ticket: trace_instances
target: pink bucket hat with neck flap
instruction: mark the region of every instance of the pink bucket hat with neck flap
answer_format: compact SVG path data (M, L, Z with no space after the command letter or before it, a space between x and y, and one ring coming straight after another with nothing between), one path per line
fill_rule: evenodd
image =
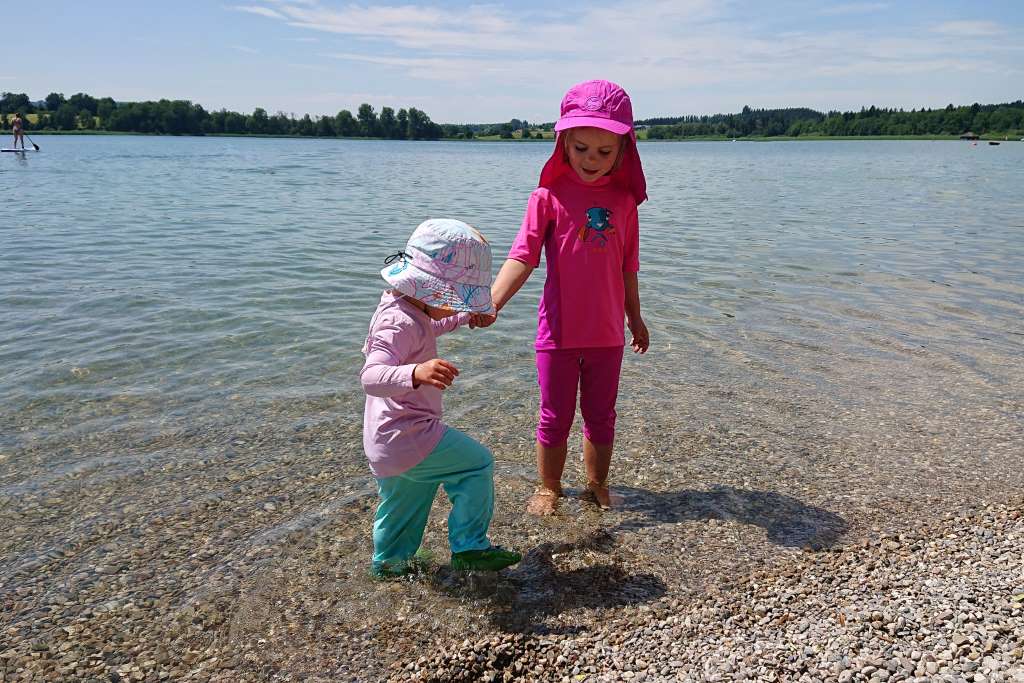
M638 205L647 199L645 178L637 149L630 96L618 85L606 80L593 80L577 84L568 90L561 103L560 118L553 128L557 133L554 151L542 170L538 187L549 187L566 172L573 172L565 158L563 131L577 127L595 127L620 135L626 135L621 163L610 175L613 181L623 185L632 193Z

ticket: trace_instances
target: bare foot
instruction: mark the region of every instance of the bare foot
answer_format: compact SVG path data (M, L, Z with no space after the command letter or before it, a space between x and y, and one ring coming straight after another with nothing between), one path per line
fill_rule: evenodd
M547 516L553 514L557 508L558 498L562 495L560 491L556 491L543 487L539 487L527 502L527 513L538 516Z
M625 500L621 495L611 492L607 485L597 482L588 482L587 488L593 498L600 508L606 510L611 508L620 506Z

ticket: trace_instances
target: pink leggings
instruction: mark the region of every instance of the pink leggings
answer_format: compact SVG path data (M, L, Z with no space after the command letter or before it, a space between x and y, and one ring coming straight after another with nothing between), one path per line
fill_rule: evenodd
M537 350L536 357L541 397L540 416L536 437L543 446L556 447L565 444L574 420L576 408L577 386L580 390L580 408L584 423L584 436L594 444L603 445L613 443L616 417L615 407L624 346L575 349Z

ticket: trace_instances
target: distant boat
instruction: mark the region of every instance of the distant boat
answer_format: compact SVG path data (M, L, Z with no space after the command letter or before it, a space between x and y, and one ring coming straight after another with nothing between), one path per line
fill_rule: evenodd
M996 141L989 141L988 144L991 145L996 146L1001 144L1000 142Z

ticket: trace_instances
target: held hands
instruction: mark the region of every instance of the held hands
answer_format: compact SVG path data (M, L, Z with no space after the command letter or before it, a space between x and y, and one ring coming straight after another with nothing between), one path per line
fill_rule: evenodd
M459 371L456 366L442 359L436 358L416 365L413 372L413 389L425 384L443 390L452 384Z
M641 317L627 322L628 326L632 335L631 346L635 353L646 353L650 343L648 330Z
M475 313L470 315L469 325L471 329L476 328L486 328L493 324L496 320L498 314L487 314Z
M413 388L417 388L423 384L434 386L442 391L453 383L459 372L457 367L442 359L436 358L417 365L413 372ZM485 328L496 322L497 314L484 314L474 313L469 315L469 328Z

